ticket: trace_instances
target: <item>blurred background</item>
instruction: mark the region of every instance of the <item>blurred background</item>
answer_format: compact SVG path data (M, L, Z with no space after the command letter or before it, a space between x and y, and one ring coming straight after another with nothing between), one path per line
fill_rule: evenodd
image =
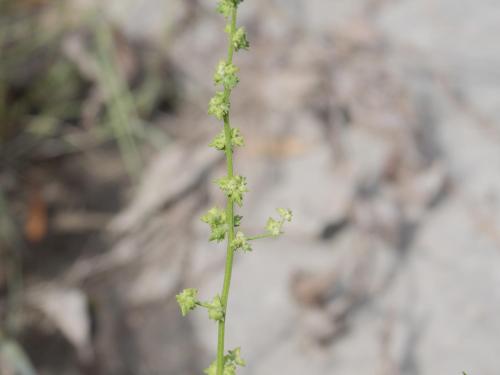
M247 145L236 155L236 171L248 177L250 192L241 211L246 233L259 233L275 207L290 207L296 216L283 238L258 242L252 253L236 255L227 326L227 348L240 347L248 365L238 373L249 375L289 374L392 375L457 374L500 375L500 61L500 3L496 0L245 0L241 7L240 23L247 28L252 49L236 56L242 82L233 95L233 123L242 129ZM0 375L160 375L200 375L215 356L216 326L199 310L182 319L173 296L185 287L197 287L205 300L221 289L225 250L208 241L208 229L198 218L208 208L224 201L213 180L224 174L224 157L206 146L220 130L220 124L206 115L208 99L213 95L212 72L225 53L224 21L214 10L216 0L0 0Z

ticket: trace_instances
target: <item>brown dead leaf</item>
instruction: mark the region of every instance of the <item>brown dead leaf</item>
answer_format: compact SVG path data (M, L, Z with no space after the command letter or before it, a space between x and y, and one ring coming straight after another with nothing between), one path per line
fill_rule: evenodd
M24 229L25 235L29 242L37 243L44 239L47 233L48 223L47 206L39 190L33 190L30 194L28 202L27 218L26 219Z

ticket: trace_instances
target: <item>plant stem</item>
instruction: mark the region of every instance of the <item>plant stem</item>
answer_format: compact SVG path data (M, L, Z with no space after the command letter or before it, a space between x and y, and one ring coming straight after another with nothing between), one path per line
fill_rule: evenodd
M231 280L234 252L231 245L235 235L234 218L234 202L232 198L227 198L226 211L226 217L228 220L228 228L227 251L225 268L225 272L221 298L224 311L224 319L218 323L218 329L217 360L216 371L216 375L223 375L224 365L224 353L225 325L228 299ZM227 168L227 173L228 177L233 177L233 159L232 136L229 113L224 116L225 149ZM233 58L234 50L233 41L233 37L236 28L237 10L235 6L231 15L231 24L229 36L227 63L231 65ZM224 88L224 97L229 98L231 91L229 88Z
M263 234L250 237L247 237L247 241L252 241L262 239L274 237L277 237L269 233L265 233L267 234Z

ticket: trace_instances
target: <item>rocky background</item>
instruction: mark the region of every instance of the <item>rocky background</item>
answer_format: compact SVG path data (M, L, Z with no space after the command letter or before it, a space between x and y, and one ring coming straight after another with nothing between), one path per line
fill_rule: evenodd
M275 207L290 207L296 216L283 239L260 241L252 253L236 256L227 325L229 348L239 346L248 364L241 375L295 374L392 375L463 374L498 375L500 371L500 195L500 4L495 0L246 0L241 7L241 22L249 32L251 51L238 56L242 82L233 95L233 122L242 129L248 145L236 155L237 170L249 180L250 192L241 211L247 232L258 232ZM221 126L206 115L207 103L213 92L212 72L225 50L223 21L214 11L214 0L124 0L92 1L2 0L0 15L0 230L0 374L200 375L215 356L216 327L201 311L181 319L174 296L183 287L199 287L202 298L211 296L221 287L225 250L207 241L208 231L198 217L222 198L212 181L224 172L222 157L206 146Z

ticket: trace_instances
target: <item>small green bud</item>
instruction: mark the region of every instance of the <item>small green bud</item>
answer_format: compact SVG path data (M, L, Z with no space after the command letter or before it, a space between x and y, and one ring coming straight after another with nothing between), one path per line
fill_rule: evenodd
M281 231L283 223L272 218L269 218L266 225L266 229L268 232L270 234L275 237L279 236L282 232Z
M223 129L213 140L208 146L213 147L218 150L221 151L225 150L226 141L225 137L225 133ZM232 137L231 138L231 142L233 147L240 147L244 145L244 140L241 134L239 129L235 128L231 128Z
M244 251L244 252L248 252L252 251L252 248L250 244L245 236L242 232L238 231L235 237L231 243L231 248L235 251L239 250L240 249Z
M242 49L247 50L249 49L250 45L244 28L240 27L235 31L233 36L232 39L233 46L236 51L238 51Z
M224 193L225 193L228 198L233 199L236 204L241 207L243 200L243 194L248 192L246 178L241 176L234 176L232 177L225 177L218 180L216 182Z
M218 92L212 98L209 103L208 114L212 115L221 121L229 112L230 106L229 100L225 96L224 92Z
M223 321L224 319L224 315L225 315L222 303L221 297L217 294L212 301L213 302L205 304L205 306L208 310L208 314L210 319L216 321Z
M277 210L283 221L286 221L291 222L292 218L293 218L293 214L291 210L282 208L278 208Z
M190 288L191 289L186 289L176 296L176 299L180 307L182 316L186 316L188 312L195 309L198 303L197 296L198 291L196 289Z
M220 61L217 67L216 71L214 75L214 83L217 85L221 84L226 88L230 90L234 88L239 82L239 79L236 74L239 70L235 65L231 63L227 63L226 61Z
M209 238L210 241L215 241L220 242L225 239L226 233L227 231L226 214L223 210L213 207L215 208L210 209L206 214L201 217L201 220L209 225L211 230L211 234Z

